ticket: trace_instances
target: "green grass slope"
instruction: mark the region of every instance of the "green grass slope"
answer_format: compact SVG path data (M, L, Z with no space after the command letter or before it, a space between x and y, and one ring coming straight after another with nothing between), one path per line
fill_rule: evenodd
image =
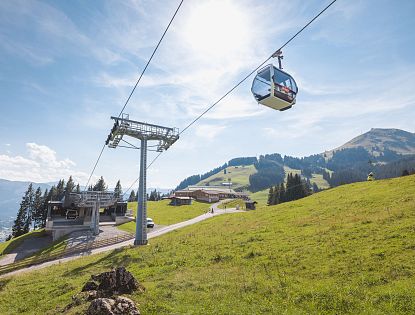
M162 200L160 201L149 201L147 204L147 217L152 218L155 223L159 225L169 225L191 219L207 212L210 208L210 204L194 201L193 200L192 205L184 206L170 206L169 204L170 200ZM128 232L135 233L135 222L129 222L119 226L118 228ZM137 202L128 202L128 209L132 209L134 214L136 213L137 209Z
M219 216L151 240L150 246L121 250L85 258L34 272L0 280L0 314L53 314L70 302L72 295L79 291L91 274L107 270L114 266L124 265L148 288L144 294L134 294L129 297L139 303L142 314L415 314L415 175L395 179L351 184L328 190L297 201L247 212ZM83 312L85 306L80 306L69 313Z
M315 174L313 173L311 178L310 179L311 184L316 183L317 186L321 189L326 189L330 187L329 183L323 178L322 174ZM289 173L301 175L301 170L297 169L293 169L287 166L284 166L285 175L286 179Z
M233 166L225 168L227 172L225 175L223 170L201 181L196 185L200 186L204 186L208 185L215 186L221 186L222 182L227 182L230 177L232 184L232 188L235 189L243 188L247 189L249 185L249 176L257 172L256 168L252 164L247 166Z

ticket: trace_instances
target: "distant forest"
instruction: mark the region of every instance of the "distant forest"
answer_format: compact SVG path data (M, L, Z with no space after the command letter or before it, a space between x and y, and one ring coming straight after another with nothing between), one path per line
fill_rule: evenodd
M230 166L242 166L251 165L257 162L257 158L255 157L238 157L240 158L236 158L232 159L228 162L219 167L215 168L208 172L200 175L193 175L183 180L175 189L175 191L183 189L189 186L195 185L201 181L225 169Z
M369 172L373 172L376 179L390 178L400 176L406 172L411 173L415 172L415 155L402 155L390 150L386 149L381 152L378 150L372 150L378 152L375 156L362 147L355 148L347 148L335 151L330 157L323 154L317 154L306 157L300 158L289 156L282 157L279 153L262 155L258 159L255 157L242 157L233 159L221 166L201 175L194 175L187 178L178 185L175 190L183 189L190 185L194 185L230 166L254 165L258 172L249 176L249 191L254 192L280 185L284 180L285 175L283 166L287 166L293 169L301 170L302 177L308 180L312 177L312 174L322 174L324 179L333 187L354 182L362 181L366 180Z

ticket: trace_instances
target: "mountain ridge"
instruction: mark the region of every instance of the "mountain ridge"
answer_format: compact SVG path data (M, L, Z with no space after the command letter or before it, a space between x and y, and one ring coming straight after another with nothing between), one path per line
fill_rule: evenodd
M337 148L330 150L324 153L332 153L341 149L362 147L376 156L378 154L386 149L390 150L402 155L415 154L415 134L404 130L393 128L372 128L367 132L359 135Z
M243 157L231 159L229 162L206 173L201 175L193 175L183 180L175 189L182 189L189 185L199 185L206 182L207 176L213 183L218 182L226 176L220 172L224 172L227 166L231 166L245 165L255 165L257 169L261 160L273 160L282 166L290 168L300 172L306 177L311 179L317 175L323 175L324 179L329 182L333 171L339 172L341 176L334 179L331 182L336 184L356 181L365 179L368 172L376 170L383 178L398 176L399 171L388 169L383 165L390 163L401 168L406 166L415 167L415 134L410 132L394 128L373 128L368 131L354 138L342 145L336 148L325 152L303 157L302 158L287 156L282 157L279 153L260 155L259 159L250 157ZM346 172L353 169L354 175L345 180ZM270 179L268 186L276 184ZM257 172L248 176L258 177ZM266 180L265 176L261 176L260 180ZM234 161L240 161L240 164L235 164ZM274 171L281 172L281 170L273 170ZM253 192L257 190L248 189Z

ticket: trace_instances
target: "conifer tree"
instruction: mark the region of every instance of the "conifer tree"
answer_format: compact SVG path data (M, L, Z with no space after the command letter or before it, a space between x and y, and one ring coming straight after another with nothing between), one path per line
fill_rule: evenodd
M94 186L93 189L93 191L99 191L103 192L107 191L108 188L106 183L105 182L103 178L103 176L100 177L100 178Z
M137 201L137 198L134 190L131 190L130 197L129 195L128 201L131 202Z
M280 203L279 196L280 198L279 188L280 187L276 186L275 185L274 190L272 197L271 202L272 205L276 205Z
M49 200L53 201L57 201L58 200L57 195L57 190L55 186L53 185L50 190L48 194L48 196Z
M75 184L73 180L72 176L70 176L66 184L65 189L64 189L66 193L70 193L74 191L75 185Z
M50 198L49 194L48 189L45 189L42 200L43 201L42 208L42 213L41 222L39 227L43 229L46 225L46 221L48 213L48 202L50 201L49 197Z
M118 199L120 199L121 198L123 193L122 192L122 187L120 183L120 180L118 180L115 187L114 192L114 197Z
M34 229L40 228L42 224L43 214L43 198L41 189L38 187L34 195L32 210L32 218L34 225Z
M75 192L79 194L80 193L81 193L80 187L79 183L76 185Z
M30 184L22 199L21 204L12 228L12 236L15 237L25 234L29 232L32 221L32 215L33 201L34 197L33 188L32 184Z
M62 178L58 183L56 187L56 195L57 200L61 200L64 196L65 188L65 182Z
M268 196L267 205L273 205L274 192L274 188L271 186L269 190Z
M284 184L284 183L283 181L280 185L279 190L279 199L280 203L282 203L286 201L286 190Z
M27 209L28 209L27 205L27 201L25 197L25 195L22 199L16 218L12 227L12 237L18 237L28 232L26 231L25 230L25 225L27 217Z

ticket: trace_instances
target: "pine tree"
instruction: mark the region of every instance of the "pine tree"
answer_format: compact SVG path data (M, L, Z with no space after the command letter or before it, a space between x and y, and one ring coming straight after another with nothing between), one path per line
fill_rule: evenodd
M21 235L25 234L29 232L32 221L32 215L33 201L34 197L33 188L32 184L30 184L22 199L21 204L12 228L12 233L13 237L17 237Z
M46 188L42 198L43 203L42 206L42 215L40 224L39 228L43 228L46 226L46 222L48 211L48 203L50 200L50 195L47 189Z
M289 201L294 200L294 193L295 195L294 188L294 181L293 174L291 173L289 173L287 177L286 189L285 196L285 201Z
M22 199L17 215L12 228L12 235L13 237L17 237L27 233L25 230L25 226L27 215L27 202L24 195Z
M103 192L107 191L108 188L103 178L103 176L100 177L100 178L94 186L93 189L93 191L99 191Z
M79 182L76 186L75 192L78 194L81 193Z
M316 183L314 182L312 186L313 193L314 191L315 193L320 191L320 190Z
M275 186L273 190L273 192L271 202L272 205L276 205L280 203L279 198L279 187L277 186Z
M57 201L58 200L57 193L57 188L53 185L50 190L48 194L48 196L49 200L53 201Z
M118 199L122 198L122 187L120 183L120 180L118 180L115 187L114 192L114 197Z
M280 185L279 190L279 199L280 203L282 203L286 201L286 191L283 181Z
M26 193L27 205L28 205L27 214L25 225L25 233L28 233L32 224L33 209L34 203L34 198L33 185L31 184L30 183L28 189Z
M35 229L39 228L42 224L43 213L43 198L41 189L38 187L34 195L33 205L32 210L32 218L34 225L34 229Z
M61 181L60 179L56 187L57 199L57 200L61 200L64 196L65 188L65 181L62 179Z
M74 180L73 182L72 176L70 176L66 184L66 185L65 189L64 189L66 193L70 193L74 191L75 185Z
M128 201L131 202L137 201L137 198L134 190L131 190L130 197L129 195Z

